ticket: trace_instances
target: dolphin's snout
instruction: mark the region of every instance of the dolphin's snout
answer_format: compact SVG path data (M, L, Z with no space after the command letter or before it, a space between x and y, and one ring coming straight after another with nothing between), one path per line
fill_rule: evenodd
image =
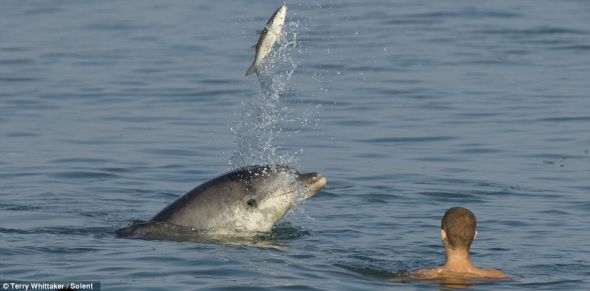
M327 179L320 174L316 172L312 172L310 173L304 173L299 175L299 181L307 188L309 192L308 193L307 199L311 197L321 190L326 184L327 183Z
M302 183L307 184L313 184L325 179L322 175L316 172L313 172L309 173L303 173L299 175L299 179Z

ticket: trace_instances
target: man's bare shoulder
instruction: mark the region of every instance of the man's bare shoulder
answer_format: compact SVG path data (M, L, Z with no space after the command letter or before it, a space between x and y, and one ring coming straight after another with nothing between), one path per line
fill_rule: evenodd
M430 279L434 279L440 277L443 271L441 267L434 267L436 268L428 269L420 269L410 274L410 276L414 279L423 279L427 280Z
M427 269L420 269L410 273L404 273L396 276L393 280L398 282L410 280L430 280L435 279L440 277L440 272L443 270L439 267L435 267L437 268Z
M480 273L479 275L486 278L495 279L506 279L510 277L506 274L500 271L493 268L482 268L481 270L480 268Z
M478 269L468 272L455 272L447 270L442 267L436 267L431 269L420 269L411 273L404 274L403 276L399 276L396 281L415 280L427 280L450 279L454 280L469 279L505 279L509 278L506 274L502 272L492 268L488 268Z

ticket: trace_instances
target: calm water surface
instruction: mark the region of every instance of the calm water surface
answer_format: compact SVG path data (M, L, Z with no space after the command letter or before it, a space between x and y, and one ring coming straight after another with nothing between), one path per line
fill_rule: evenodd
M147 219L190 188L233 168L240 123L248 129L248 104L260 96L260 86L255 76L243 77L254 53L248 48L258 39L255 33L282 1L7 1L0 2L0 280L100 280L103 290L171 290L251 288L325 290L430 290L442 287L433 282L392 283L387 279L401 272L440 264L444 258L438 237L439 217L451 206L469 207L479 218L479 236L471 249L475 264L499 268L514 277L511 281L472 285L476 290L578 290L590 288L590 52L589 1L452 1L287 1L291 66L296 65L279 99L281 114L272 132L272 145L281 158L303 171L318 171L328 178L328 186L311 200L294 208L264 245L253 245L117 239L113 232L133 219Z

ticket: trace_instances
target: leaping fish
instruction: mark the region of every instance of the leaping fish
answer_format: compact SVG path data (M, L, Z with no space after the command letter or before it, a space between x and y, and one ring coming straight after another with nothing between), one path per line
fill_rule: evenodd
M276 10L270 18L261 32L258 41L255 46L256 54L253 62L245 74L246 76L257 71L264 58L268 55L274 43L281 38L282 29L285 19L287 10L287 6L283 4Z

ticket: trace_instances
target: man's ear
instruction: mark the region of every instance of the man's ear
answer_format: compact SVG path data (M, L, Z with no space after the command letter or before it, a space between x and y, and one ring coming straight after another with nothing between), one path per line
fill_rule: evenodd
M447 235L445 231L446 230L440 229L440 237L442 241L445 241L447 239Z
M478 234L477 229L475 232L474 239L476 239Z

